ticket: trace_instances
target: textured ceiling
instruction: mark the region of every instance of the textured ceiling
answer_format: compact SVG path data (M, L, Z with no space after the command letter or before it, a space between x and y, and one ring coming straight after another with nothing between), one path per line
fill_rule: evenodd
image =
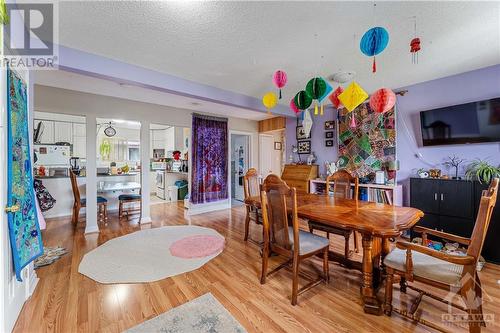
M375 11L371 2L164 2L60 2L60 27L59 32L61 44L202 83L252 96L259 97L272 88L271 77L276 68L288 72L289 83L284 90L285 102L306 85L309 78L318 75L327 76L339 70L351 70L357 73L356 79L368 92L383 86L395 88L500 63L500 2L378 2ZM359 52L359 41L363 33L374 25L384 26L390 33L389 47L377 59L378 72L371 74L371 60ZM418 34L423 42L418 65L412 65L408 44L413 35L413 15L417 18Z

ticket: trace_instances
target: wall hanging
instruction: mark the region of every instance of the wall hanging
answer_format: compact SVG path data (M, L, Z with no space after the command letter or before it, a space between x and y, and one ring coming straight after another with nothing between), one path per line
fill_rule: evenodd
M379 54L387 47L389 40L389 34L385 28L381 27L375 27L368 30L363 36L360 42L360 48L362 53L368 56L373 58L372 72L375 73L376 71L376 60L375 56Z
M370 108L376 112L381 113L387 112L394 107L396 100L396 96L394 92L390 89L386 88L381 88L374 92L370 97L369 102Z
M281 70L278 70L274 73L273 78L273 82L275 85L279 90L279 99L283 98L282 97L282 93L281 89L286 85L287 81L287 76L285 72Z
M34 185L31 160L30 140L28 126L29 122L28 111L27 84L14 71L7 69L7 84L8 88L7 101L7 142L8 146L7 161L7 204L9 235L16 277L18 281L22 281L21 273L23 268L38 257L43 254L43 247L36 209Z
M276 106L278 101L276 94L273 92L268 92L263 96L262 101L263 105L266 107L268 115L269 114L271 113L270 110Z
M305 90L310 97L314 100L316 100L315 105L314 111L314 115L318 115L318 102L321 97L325 94L326 90L326 84L325 80L320 77L316 77L311 79L310 79L306 86L306 90ZM323 111L322 109L322 113L323 115Z

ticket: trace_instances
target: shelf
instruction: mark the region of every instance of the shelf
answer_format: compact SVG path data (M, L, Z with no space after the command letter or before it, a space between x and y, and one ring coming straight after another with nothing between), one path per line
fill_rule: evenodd
M375 184L363 184L359 183L359 187L374 188L387 189L392 190L396 187L402 185L393 185ZM317 183L324 184L327 182L324 180L311 180L311 183ZM351 186L354 186L354 184L351 184Z

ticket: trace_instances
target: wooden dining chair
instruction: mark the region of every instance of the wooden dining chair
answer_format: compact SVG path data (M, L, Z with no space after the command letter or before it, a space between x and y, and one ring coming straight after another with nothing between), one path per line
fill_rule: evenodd
M74 198L74 202L72 214L72 223L76 224L79 220L79 215L80 209L86 207L86 198L81 198L80 193L78 186L76 175L70 168L69 171L70 179ZM107 199L101 196L97 196L97 201L99 217L99 221L107 221Z
M246 200L252 197L260 197L260 184L258 174L256 168L250 168L246 173L243 180L244 190L244 196ZM262 217L261 210L257 207L249 203L245 203L246 208L245 229L244 241L247 241L249 238L249 233L250 223L252 220L255 224L262 225ZM263 244L253 241L250 237L250 241L257 243L259 246Z
M443 330L438 325L421 319L415 314L423 296L427 296L467 312L467 323L469 327L469 332L480 332L481 326L485 326L482 310L482 295L481 282L476 270L477 265L487 232L491 217L497 198L499 178L494 178L491 183L488 190L483 191L475 224L471 238L462 237L422 227L415 227L413 230L422 234L422 242L426 244L427 236L431 235L458 243L467 247L466 255L456 255L448 254L420 245L400 240L396 244L397 248L388 254L384 260L386 272L386 287L384 311L389 317L393 311L405 317L431 327L437 330ZM409 312L392 306L392 296L394 275L400 276L401 292L406 292L406 287L415 290L419 293ZM432 293L427 289L423 290L407 283L417 281L426 285L443 289L449 292L445 299ZM465 307L456 305L450 297L460 296L464 302Z
M293 271L292 290L292 297L291 301L292 305L297 305L297 296L322 282L328 283L329 279L328 257L329 239L300 230L297 212L296 188L289 188L285 182L275 175L271 174L265 180L262 186L261 198L264 232L264 245L262 259L261 284L266 283L266 277L291 263ZM299 265L305 259L320 253L323 253L323 275L307 284L298 290ZM269 256L271 252L287 257L287 261L267 273Z
M347 170L340 170L327 177L326 182L326 193L328 196L331 183L333 181L333 195L339 198L358 199L359 185L358 177L353 177ZM345 240L344 255L346 260L350 255L350 237L353 232L352 230L329 226L316 221L309 221L309 229L312 234L314 230L318 230L326 232L327 238L329 238L330 233L343 236ZM355 253L359 252L358 243L358 236L356 232L354 232L354 243ZM354 188L351 192L351 184L354 184Z

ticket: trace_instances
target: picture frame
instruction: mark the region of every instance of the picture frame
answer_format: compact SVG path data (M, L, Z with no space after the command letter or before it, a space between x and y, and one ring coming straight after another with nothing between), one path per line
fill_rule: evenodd
M310 140L307 140L303 141L299 141L298 144L297 148L298 150L298 154L310 154L311 152L311 142Z
M274 142L274 150L282 150L282 143L280 142Z
M300 125L296 127L296 138L297 140L301 140L310 139L311 137L311 131L308 136L305 133L303 126Z
M333 147L334 145L334 140L325 140L325 146L328 147Z
M328 139L333 139L334 137L334 131L328 131L326 132L325 133L325 138Z
M335 128L335 121L334 120L330 121L325 121L324 127L325 125L325 130L334 130Z

